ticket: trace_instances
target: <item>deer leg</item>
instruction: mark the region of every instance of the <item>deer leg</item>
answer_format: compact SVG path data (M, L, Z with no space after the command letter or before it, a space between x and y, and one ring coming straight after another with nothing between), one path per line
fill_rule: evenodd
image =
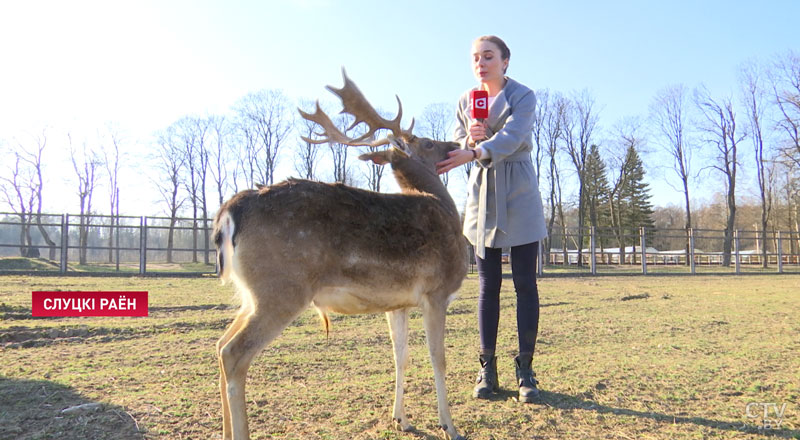
M249 440L245 395L246 374L251 362L264 346L277 337L280 333L309 303L308 296L296 289L277 289L280 292L288 292L282 298L283 304L278 304L270 300L267 293L258 296L264 301L262 306L255 305L250 313L240 315L226 334L228 340L220 348L221 383L221 390L223 394L223 406L227 398L227 411L230 417L228 422L223 421L223 434L225 439L242 440ZM225 431L226 426L230 427L229 431ZM268 289L274 292L276 289Z
M221 350L240 329L246 320L246 316L250 313L248 310L242 309L217 343L217 354L220 370L220 375L219 384L222 404L223 424L223 439L230 440L232 437L231 422L231 418L228 400L227 387L227 382L222 362Z
M393 419L396 428L402 431L409 431L413 429L405 414L404 407L404 383L405 371L408 360L408 309L393 310L395 311L385 312L390 329L390 334L394 351L394 358L396 370L396 378L395 397L393 415Z
M444 338L445 332L446 302L429 302L423 306L423 319L426 332L426 337L434 373L434 378L437 395L440 426L445 432L448 439L455 440L464 440L464 437L460 436L454 426L448 404L445 380L446 367Z

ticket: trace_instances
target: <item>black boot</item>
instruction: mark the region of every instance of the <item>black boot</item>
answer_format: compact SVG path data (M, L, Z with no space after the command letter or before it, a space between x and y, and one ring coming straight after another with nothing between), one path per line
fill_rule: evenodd
M535 378L535 372L531 369L532 355L521 355L516 357L515 356L516 375L519 387L519 402L532 403L539 397L539 391L537 387L537 381Z
M473 398L487 399L494 393L498 391L498 383L496 362L497 360L496 356L490 355L480 355L479 359L481 365L481 369L479 373L473 393Z

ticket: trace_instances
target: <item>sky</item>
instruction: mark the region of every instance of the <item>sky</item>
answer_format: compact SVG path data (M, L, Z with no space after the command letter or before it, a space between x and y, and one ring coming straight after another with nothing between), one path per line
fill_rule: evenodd
M281 1L36 1L0 1L0 146L31 142L33 135L48 130L44 210L59 213L79 210L68 152L67 132L76 144L91 143L105 127L114 126L122 135L126 158L122 180L122 213L151 216L163 212L151 181L141 176L153 176L153 134L184 116L224 113L242 96L261 89L281 89L290 99L332 99L324 85L340 85L342 66L376 108L395 109L395 93L402 99L407 122L431 103L452 103L476 82L470 67L470 44L478 35L495 34L504 39L512 51L508 75L534 89L548 89L568 94L586 89L595 99L599 115L598 143L615 123L628 116L646 117L656 91L674 83L691 88L704 84L715 95L737 94L737 68L750 58L762 61L800 47L796 20L800 15L800 2L788 0L758 2L705 0L647 1L507 1L502 3L470 1L287 0ZM649 176L655 205L679 204L682 197L661 182L671 176L654 170ZM289 152L281 160L283 177L291 175L293 158ZM454 185L454 199L463 199L463 190Z

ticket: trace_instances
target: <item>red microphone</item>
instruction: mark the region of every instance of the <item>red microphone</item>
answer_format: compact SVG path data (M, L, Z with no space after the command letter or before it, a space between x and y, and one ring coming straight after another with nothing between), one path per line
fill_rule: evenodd
M488 102L488 92L484 90L473 90L470 95L471 101L471 119L481 120L485 119L489 117Z

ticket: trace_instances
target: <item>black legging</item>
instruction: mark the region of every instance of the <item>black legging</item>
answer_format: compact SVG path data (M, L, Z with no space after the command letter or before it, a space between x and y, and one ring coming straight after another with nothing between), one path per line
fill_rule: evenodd
M539 300L536 279L538 247L538 242L511 247L511 257L512 275L517 298L517 320L519 352L523 354L533 354L538 331L539 311ZM480 283L480 291L478 303L478 320L479 324L482 354L494 354L496 347L500 305L499 300L502 276L501 248L485 248L485 259L476 257Z

